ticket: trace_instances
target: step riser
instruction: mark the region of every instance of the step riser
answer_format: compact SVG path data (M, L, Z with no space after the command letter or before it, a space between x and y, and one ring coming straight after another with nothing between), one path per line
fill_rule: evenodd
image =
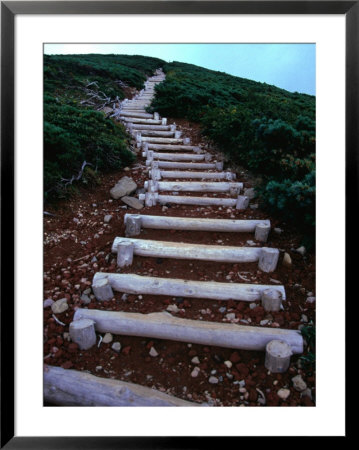
M239 232L254 233L257 225L262 224L270 225L270 220L240 220L218 219L202 219L198 218L194 219L190 218L143 215L138 215L126 214L124 218L124 223L127 223L128 218L133 217L140 217L142 228L175 230L194 231L225 232L231 232L235 233Z
M144 113L128 112L123 110L120 111L121 116L129 117L129 118L133 117L138 118L147 118L151 119L153 118L153 114Z
M209 160L213 157L209 154L195 154L163 153L159 153L153 152L153 159L161 161L161 160L178 161L203 161L207 158ZM144 152L142 154L143 158L144 157L148 156L148 153Z
M175 145L176 144L181 144L183 143L183 139L167 138L162 138L150 137L140 136L138 139L139 142L144 142L158 144L171 144Z
M216 163L195 163L191 162L187 163L186 162L180 163L182 162L161 161L157 161L158 163L158 167L164 169L168 169L201 170L205 170L203 169L212 170L219 170L221 169L217 169ZM146 160L146 166L150 166L152 164L153 160ZM223 166L219 166L217 167L222 167Z
M282 340L291 346L293 353L303 353L303 340L299 332L291 330L285 330L269 328L264 328L200 321L176 318L164 312L145 315L136 313L108 312L109 311L79 309L75 312L74 320L85 318L95 321L95 327L98 332L152 338L165 339L202 345L247 350L265 351L266 345L273 340Z
M161 125L162 123L162 121L160 120L146 119L134 118L130 118L122 116L119 118L125 122L140 123L146 124Z
M197 146L184 145L180 144L178 145L164 144L144 143L143 144L143 145L147 145L149 150L161 150L180 151L187 151L200 152L204 152Z
M94 274L93 285L98 279L107 278L113 290L124 293L134 294L161 295L175 297L195 298L226 301L230 300L252 302L261 300L261 293L268 288L276 290L281 293L283 302L286 298L285 290L283 286L259 285L254 284L232 283L209 282L199 281L189 281L177 279L152 277L148 277L130 274L104 273L98 273Z
M142 141L144 137L155 137L170 138L174 136L175 132L169 131L158 131L144 130L140 130L134 127L133 132L135 134L139 132L141 133Z

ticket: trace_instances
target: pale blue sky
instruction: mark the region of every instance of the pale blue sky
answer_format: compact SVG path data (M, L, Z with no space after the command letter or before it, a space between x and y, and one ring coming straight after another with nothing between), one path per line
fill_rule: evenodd
M44 48L45 54L80 54L89 53L143 55L157 57L167 61L177 61L194 64L210 69L224 72L241 77L277 86L292 92L297 92L315 95L315 85L316 63L315 44L45 44Z

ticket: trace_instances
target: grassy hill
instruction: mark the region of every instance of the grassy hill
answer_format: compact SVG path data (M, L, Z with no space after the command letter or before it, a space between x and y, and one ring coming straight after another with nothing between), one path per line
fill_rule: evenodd
M189 64L174 62L164 64L163 69L166 73L166 81L156 87L156 98L151 107L151 111L157 111L165 116L182 117L200 123L204 135L228 155L231 160L244 166L263 177L263 183L260 189L263 204L272 211L278 213L285 220L295 220L299 227L312 232L315 218L315 97L306 94L292 93L274 86L249 80Z
M45 199L53 199L66 195L73 186L70 182L84 169L81 182L85 183L96 182L96 170L106 171L120 168L130 163L134 158L128 147L128 137L122 125L115 123L99 110L107 106L112 106L114 102L123 99L131 88L141 89L146 78L165 62L159 59L141 56L117 55L91 55L44 55L44 183Z

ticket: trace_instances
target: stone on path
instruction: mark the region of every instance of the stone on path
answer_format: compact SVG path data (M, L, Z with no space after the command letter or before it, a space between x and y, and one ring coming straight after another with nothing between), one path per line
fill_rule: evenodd
M290 390L288 389L283 388L281 389L277 392L278 397L282 399L282 400L286 400L289 396L290 394Z
M137 184L134 182L132 178L126 176L122 178L121 178L117 184L110 190L110 194L113 199L118 199L125 196L129 195L134 192L137 188Z
M64 312L68 309L67 298L62 298L62 299L55 301L51 306L52 312L55 314L60 314Z
M144 206L143 202L138 199L134 197L125 196L121 198L121 201L127 205L135 209L142 209Z
M302 379L301 375L298 375L292 378L292 380L293 386L296 391L301 392L307 389L307 385L303 379Z
M109 223L111 220L113 216L109 214L110 215L105 215L104 217L104 221L105 223Z
M102 342L106 344L109 343L111 343L113 339L113 337L111 333L106 333L103 338Z
M121 344L119 342L115 342L111 347L113 350L119 353L121 349Z
M54 300L53 300L49 298L45 300L43 306L45 308L52 306L52 305L54 302Z
M291 267L292 265L292 260L290 256L286 251L284 254L283 260L282 262L283 266L287 267Z

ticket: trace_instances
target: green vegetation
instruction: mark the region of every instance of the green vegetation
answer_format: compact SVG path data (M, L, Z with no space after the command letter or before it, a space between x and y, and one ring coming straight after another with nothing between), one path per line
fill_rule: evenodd
M81 183L95 184L97 170L106 171L120 168L132 162L134 158L128 147L129 137L122 125L114 122L99 111L106 106L111 106L116 100L126 98L126 90L133 88L141 89L146 78L154 73L155 69L163 65L163 61L151 57L120 55L44 55L44 183L45 199L52 200L68 194L70 186L84 167Z
M307 350L305 354L299 358L301 362L302 367L309 371L309 373L313 373L315 370L316 361L315 352L316 330L312 322L301 329L301 333L307 344Z
M176 117L183 117L201 124L203 134L228 155L231 160L248 168L255 173L260 174L263 180L258 189L264 206L274 213L278 214L282 220L295 221L298 227L308 236L314 237L315 209L315 97L304 94L292 93L276 87L183 63L175 62L163 65L166 76L166 81L156 87L156 98L150 107L165 116Z

